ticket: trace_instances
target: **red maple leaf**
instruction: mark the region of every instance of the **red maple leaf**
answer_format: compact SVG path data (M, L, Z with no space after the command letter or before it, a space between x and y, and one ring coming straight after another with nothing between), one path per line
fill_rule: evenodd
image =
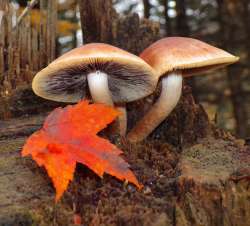
M56 191L56 201L59 200L69 183L73 178L73 176L77 162L85 165L101 177L106 173L114 176L121 180L127 180L141 189L141 186L132 172L129 168L129 164L120 157L122 151L108 141L96 135L100 131L106 127L110 123L119 115L119 112L111 107L100 104L91 104L87 101L83 101L73 106L68 106L64 108L58 108L49 114L44 123L42 129L36 132L29 137L24 146L22 152L22 156L26 156L30 154L39 166L44 166L52 180Z

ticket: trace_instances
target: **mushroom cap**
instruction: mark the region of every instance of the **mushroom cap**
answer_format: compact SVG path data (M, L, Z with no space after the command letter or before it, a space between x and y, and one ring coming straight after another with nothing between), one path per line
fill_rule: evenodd
M32 85L33 90L37 95L47 99L64 102L77 102L86 96L87 82L87 75L92 72L99 70L107 74L109 87L114 102L130 102L145 97L154 91L158 78L151 66L139 57L121 49L104 43L91 43L74 49L64 54L55 60L42 70L36 74L33 80Z
M216 69L235 62L239 60L239 58L225 51L220 49L198 40L190 38L182 37L168 37L157 41L144 50L139 56L155 69L158 76L162 76L169 72L176 70L182 70L183 76L189 76L212 69Z

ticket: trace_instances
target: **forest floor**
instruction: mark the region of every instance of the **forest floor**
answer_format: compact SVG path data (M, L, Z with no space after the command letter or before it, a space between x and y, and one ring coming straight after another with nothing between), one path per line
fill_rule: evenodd
M150 141L135 145L128 144L121 142L120 146L124 152L124 157L131 165L132 169L145 188L141 191L137 191L135 186L124 184L112 177L106 175L102 180L85 167L79 165L74 179L64 197L58 204L54 204L54 189L44 169L38 167L30 158L21 158L20 153L22 147L28 134L40 126L44 116L38 116L15 119L5 122L0 131L6 134L1 137L0 144L1 149L0 158L0 175L1 179L0 190L0 225L54 225L71 225L74 213L81 215L84 225L189 225L190 220L194 221L194 225L217 225L221 221L231 221L238 225L250 225L250 215L249 211L250 205L250 151L248 147L229 139L209 137L201 139L199 143L186 148L180 153L171 145L157 141ZM244 217L249 222L244 224L240 217ZM221 218L222 214L225 218Z
M145 186L140 192L133 185L124 183L110 176L106 175L101 179L85 167L78 165L73 181L61 200L56 205L54 201L55 191L44 169L39 167L29 158L22 158L20 154L23 145L28 136L40 127L47 113L42 114L28 115L0 122L0 226L25 225L73 225L74 214L81 216L82 225L91 226L124 226L192 226L201 225L208 226L235 225L246 226L250 225L250 147L245 145L243 140L237 140L229 134L211 126L210 132L198 139L192 144L183 145L182 150L162 139L150 138L146 141L138 144L130 144L122 139L115 139L115 144L124 151L124 157L130 164L139 181Z

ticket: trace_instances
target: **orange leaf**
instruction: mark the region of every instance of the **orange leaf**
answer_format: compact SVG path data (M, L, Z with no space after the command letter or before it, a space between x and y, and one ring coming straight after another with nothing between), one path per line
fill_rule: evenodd
M88 101L83 101L73 106L68 106L64 108L56 108L46 119L42 129L30 136L23 148L22 152L22 156L31 155L34 160L41 166L45 167L56 189L56 200L58 200L66 189L74 174L76 163L82 163L88 167L101 177L106 173L114 176L121 180L127 180L140 188L141 186L132 172L129 168L129 164L120 157L122 151L105 139L98 137L96 134L114 120L119 114L116 110L108 106L101 104L89 104Z

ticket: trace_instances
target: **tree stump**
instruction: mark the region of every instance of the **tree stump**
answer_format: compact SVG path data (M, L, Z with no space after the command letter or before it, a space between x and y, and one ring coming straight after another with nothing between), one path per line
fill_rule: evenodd
M117 142L124 152L124 158L130 163L133 170L144 187L142 191L137 191L134 186L124 184L112 177L106 175L102 180L86 168L79 165L74 180L60 202L54 205L54 190L50 181L44 170L40 168L29 158L21 158L20 151L28 135L41 126L44 115L24 118L14 119L4 123L0 130L0 147L1 152L0 159L1 184L0 189L0 225L72 225L74 213L80 214L85 225L172 225L202 225L206 226L223 225L249 225L250 189L250 147L245 145L241 140L237 140L224 132L212 127L209 134L197 140L194 145L184 145L182 151L166 142L152 139L136 145L129 144L123 141Z

